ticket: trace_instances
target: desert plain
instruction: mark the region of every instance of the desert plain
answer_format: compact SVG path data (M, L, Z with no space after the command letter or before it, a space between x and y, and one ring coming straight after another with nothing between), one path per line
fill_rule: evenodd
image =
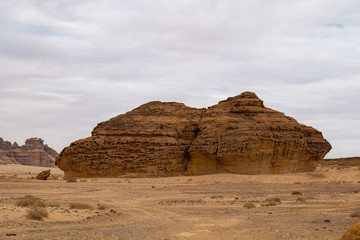
M140 239L175 240L198 239L208 240L217 239L310 239L340 239L350 226L360 221L360 173L357 166L335 166L321 163L315 172L272 175L219 174L195 176L147 177L127 175L116 178L91 178L63 179L63 173L60 169L52 168L52 173L49 179L45 181L35 179L36 174L47 168L16 165L0 165L0 239ZM42 200L49 215L40 221L27 218L27 214L31 207L19 206L19 202L26 194Z

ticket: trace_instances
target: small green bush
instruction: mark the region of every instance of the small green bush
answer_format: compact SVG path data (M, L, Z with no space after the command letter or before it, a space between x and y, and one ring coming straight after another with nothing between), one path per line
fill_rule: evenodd
M298 191L294 191L293 193L292 191L292 195L304 195L302 193Z
M45 208L40 208L34 207L32 208L27 211L27 215L26 216L28 219L42 221L44 217L48 217L48 213Z
M27 207L31 206L36 207L44 207L46 206L44 201L39 198L35 197L31 195L25 195L24 197L19 199L16 201L16 205L22 207Z
M69 204L69 207L72 209L92 209L92 206L88 204L84 203L73 202Z
M244 203L243 207L249 209L257 207L251 202L246 202L248 203Z

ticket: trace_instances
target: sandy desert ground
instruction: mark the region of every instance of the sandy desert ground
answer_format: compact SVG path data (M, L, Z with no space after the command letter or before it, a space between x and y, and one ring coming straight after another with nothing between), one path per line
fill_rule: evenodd
M53 169L50 179L45 181L33 179L37 173L46 168L8 165L0 165L0 239L141 239L173 240L202 239L206 240L221 239L339 239L350 226L360 221L359 217L349 216L360 211L360 173L358 167L319 167L316 172L310 173L275 175L244 175L224 174L201 176L180 176L156 178L142 178L131 176L115 178L77 179L75 183L62 179L62 172L58 169ZM19 199L29 194L44 201L49 216L40 221L32 220L26 217L29 207L19 206ZM244 204L252 202L256 208L245 208ZM301 195L292 195L296 191Z

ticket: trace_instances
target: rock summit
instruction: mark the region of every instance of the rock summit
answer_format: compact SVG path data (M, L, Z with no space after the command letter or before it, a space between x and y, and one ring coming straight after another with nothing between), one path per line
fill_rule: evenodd
M94 129L91 137L73 142L69 147L64 148L56 160L56 164L64 171L66 176L89 177L99 177L118 176L123 174L132 173L150 175L174 175L178 174L193 175L224 173L257 174L275 174L314 171L318 163L332 147L323 137L321 132L311 127L300 124L294 119L264 106L263 101L251 92L245 92L240 95L221 101L217 104L206 109L199 109L188 107L181 103L156 101L147 103L131 111L98 124Z

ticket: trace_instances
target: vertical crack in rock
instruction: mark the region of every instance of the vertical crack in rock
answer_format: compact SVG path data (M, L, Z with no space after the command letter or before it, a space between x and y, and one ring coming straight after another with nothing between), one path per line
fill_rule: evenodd
M275 140L274 145L272 157L270 162L271 166L271 167L275 167L276 166L275 155L277 148L277 143Z
M152 175L167 175L182 174L195 175L221 173L263 174L272 174L313 171L316 169L318 160L322 160L332 147L323 137L321 132L311 127L300 124L294 119L280 112L265 107L262 100L257 97L255 93L245 92L237 96L229 98L205 109L199 109L188 107L181 103L156 101L147 103L129 112L120 115L98 124L94 129L90 137L73 142L70 146L63 149L56 161L57 165L64 171L66 176L93 177L106 177L117 176L128 173Z
M200 131L200 128L199 128L201 121L203 117L203 114L202 114L196 126L196 129L194 134L194 138L186 147L184 153L184 161L183 161L185 169L185 174L187 171L190 164L191 166L191 156L189 152L189 150L192 144L197 137Z

